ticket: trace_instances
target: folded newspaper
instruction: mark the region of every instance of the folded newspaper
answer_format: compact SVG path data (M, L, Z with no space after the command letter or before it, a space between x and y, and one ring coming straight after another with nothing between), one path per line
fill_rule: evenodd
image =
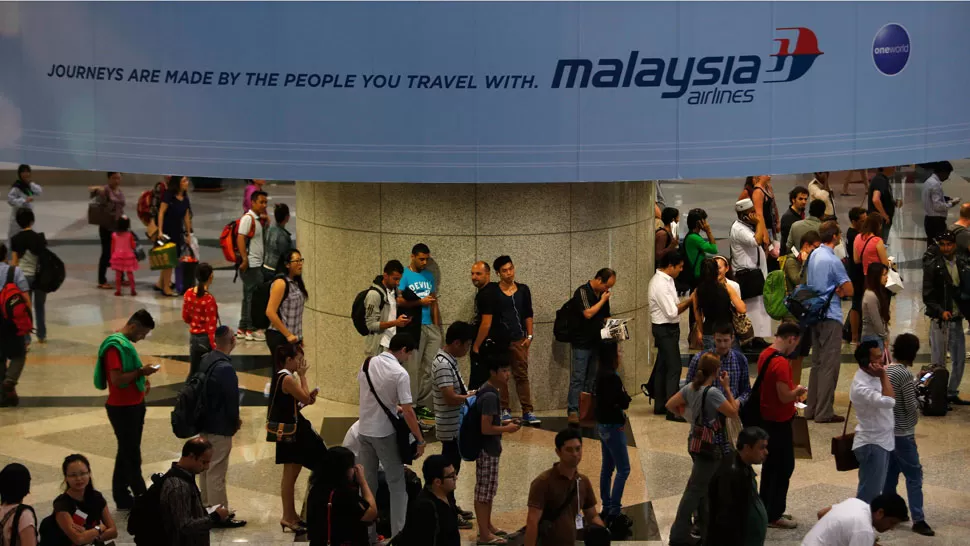
M630 337L627 325L628 319L617 319L611 318L606 321L605 325L601 330L601 338L605 340L610 339L617 341L625 341L630 339Z

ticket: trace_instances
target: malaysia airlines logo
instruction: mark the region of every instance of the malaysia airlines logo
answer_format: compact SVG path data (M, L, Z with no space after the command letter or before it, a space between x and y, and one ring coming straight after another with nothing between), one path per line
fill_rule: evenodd
M816 60L823 52L819 50L817 37L813 31L804 27L783 27L775 29L775 31L795 32L795 43L794 50L791 49L791 41L789 37L774 39L778 44L778 51L772 55L776 60L774 68L766 71L766 73L779 73L784 71L788 65L788 76L783 79L765 80L766 83L790 82L798 79L808 72Z

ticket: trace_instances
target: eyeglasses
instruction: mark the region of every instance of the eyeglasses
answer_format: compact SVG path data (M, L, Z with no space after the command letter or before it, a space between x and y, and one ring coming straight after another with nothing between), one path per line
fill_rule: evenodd
M287 263L293 264L295 263L300 264L304 263L305 259L301 258L296 260L291 260L291 261Z
M450 479L457 480L457 474L455 473L451 473L453 474L444 475L442 478L442 480L446 480Z
M90 472L83 472L79 473L75 473L67 474L67 477L72 479L85 478L90 476Z

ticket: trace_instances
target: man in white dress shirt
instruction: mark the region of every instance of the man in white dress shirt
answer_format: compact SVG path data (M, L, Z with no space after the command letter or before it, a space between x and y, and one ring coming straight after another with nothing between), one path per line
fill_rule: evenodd
M763 221L756 213L753 202L749 199L742 199L736 203L735 207L738 219L732 226L730 232L730 243L732 259L732 267L735 273L735 278L744 290L746 285L745 280L748 276L755 277L760 271L762 289L757 291L756 295L742 292L742 297L747 307L747 315L751 322L756 337L764 338L772 336L771 319L764 307L763 298L763 282L767 275L767 259L763 248L771 242Z
M850 401L854 406L858 422L853 443L853 451L860 465L859 472L859 481L856 497L869 504L883 492L890 458L895 446L893 409L896 401L894 391L888 376L882 349L875 341L865 341L858 346L854 356L860 367L853 380L850 389Z
M682 365L679 349L680 331L680 316L690 305L690 300L678 301L675 279L684 268L683 256L675 249L668 249L660 257L656 272L649 284L648 292L649 310L652 326L652 332L657 350L657 356L649 382L655 395L655 414L666 414L667 420L683 422L684 419L666 411L665 406L668 399L679 391L679 383Z

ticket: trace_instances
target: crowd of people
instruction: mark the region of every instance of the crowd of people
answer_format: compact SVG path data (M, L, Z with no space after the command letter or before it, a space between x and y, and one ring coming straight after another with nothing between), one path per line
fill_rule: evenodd
M142 309L101 343L93 376L96 388L109 391L105 409L118 443L111 493L118 510L138 511L143 503L158 502L157 531L172 544L208 544L211 528L246 526L230 506L225 483L234 436L242 427L238 378L231 357L237 341L265 341L273 361L266 421L267 440L276 444L276 463L281 465L281 530L308 534L311 544L374 544L385 540L374 521L384 521L395 544L460 544L459 530L477 528L477 544L570 544L581 536L591 545L629 534L634 522L623 513L623 494L631 469L627 445L627 411L632 400L624 385L617 341L600 333L611 316L610 299L618 272L604 266L576 290L561 310L572 355L566 404L569 427L555 434L556 465L532 479L523 529L502 530L492 522L505 436L542 423L532 405L528 353L534 337L533 300L529 286L516 281L513 259L505 255L470 265L476 311L444 328L429 245L415 243L406 264L392 258L354 302L354 323L363 336L359 386L359 417L341 446L327 446L300 410L316 403L320 388L310 388L303 351L303 312L309 292L302 279L304 259L286 226L290 210L278 204L271 225L262 180L248 185L234 243L242 287L242 313L236 329L220 324L211 264L199 263L193 279L172 283L172 270L160 276L156 291L183 297L182 318L189 328L189 378L203 377L205 420L169 472L146 481L140 464L149 380L159 366L144 365L135 346L155 328L154 317ZM919 409L912 367L921 343L909 332L890 340L892 263L887 252L889 226L900 202L891 196L891 168L879 169L868 187L868 206L849 210L850 227L843 236L827 172L789 192L790 207L780 215L769 176L749 177L735 206L737 217L729 232L730 257L721 256L705 210L691 209L681 234L680 210L658 206L656 271L648 287L649 316L657 354L646 390L658 415L689 424L688 451L693 465L670 532L670 544L763 544L767 528L794 529L800 524L787 511L787 493L795 465L793 427L797 403L804 402L804 417L817 423L843 423L834 408L843 340L851 342L858 367L848 393L858 422L851 450L860 468L856 497L823 509L803 544L848 544L845 535L873 543L875 535L911 518L915 533L934 535L923 513L922 473L914 435ZM946 226L945 212L957 202L942 195L941 184L953 169L945 162L931 164L922 196L927 215L922 296L930 322L929 341L934 368L949 368L948 405L969 404L958 396L964 365L964 325L970 268L970 204L962 206L957 224ZM31 485L28 469L13 463L0 472L0 538L18 535L20 544L36 544L37 536L61 536L75 545L110 540L119 533L104 497L94 489L89 461L77 453L64 460L65 493L55 500L50 522L40 522L23 501ZM24 294L36 318L38 342L46 340L43 291L31 290L45 237L33 231L32 197L42 192L23 165L9 199L18 231L11 230L11 259L0 266ZM102 245L98 287L134 290L137 242L126 214L120 173L109 173L106 186L91 189L107 206L113 229L98 226ZM187 177L171 177L153 191L149 214L139 215L152 241L173 241L180 256L191 243L192 224ZM4 359L3 404L12 406L31 335L0 335ZM772 272L780 274L783 298L811 291L821 302L813 318L773 315L779 293L768 289ZM579 471L584 445L579 426L592 420L600 443L599 511L594 483ZM459 507L454 494L463 462L475 461L474 510ZM682 383L680 315L689 312L688 344L695 349ZM422 460L423 487L413 490L417 460L425 455L427 433L433 428L442 451ZM303 467L312 472L305 512L298 511L294 491ZM752 386L746 354L757 353L757 378ZM807 388L800 384L805 356L813 357ZM907 482L908 505L896 492L900 472ZM265 310L254 305L260 286L269 289ZM582 394L593 398L592 415L581 415ZM390 494L383 514L375 493L384 486ZM472 364L467 382L457 362L468 355ZM510 390L514 385L521 413L513 417ZM147 532L138 517L128 532ZM117 272L113 286L106 281L108 267ZM461 440L469 421L473 440ZM841 300L852 300L845 318ZM760 489L753 465L761 465Z

